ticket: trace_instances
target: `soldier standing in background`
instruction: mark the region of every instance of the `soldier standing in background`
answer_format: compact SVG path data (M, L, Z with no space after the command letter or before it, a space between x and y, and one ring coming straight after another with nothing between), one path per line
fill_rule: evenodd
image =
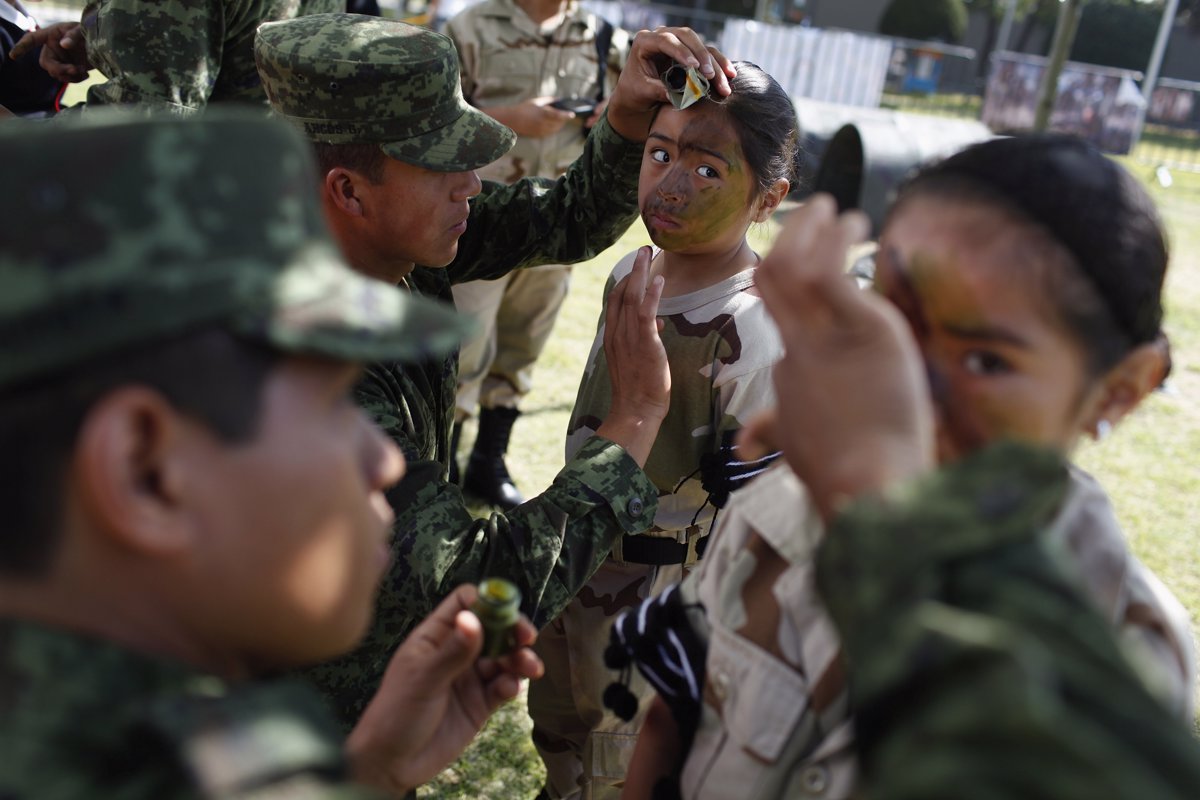
M582 152L588 130L599 120L628 53L629 35L572 0L484 0L453 17L445 29L459 53L463 94L469 103L515 131L517 143L501 158L477 171L481 179L511 184L525 177L559 178ZM507 511L525 501L508 472L504 459L521 398L531 390L532 370L550 335L569 286L570 265L550 264L509 273L501 278L455 284L453 291L456 307L479 320L480 328L462 347L451 454L451 481L456 481L458 438L463 421L479 410L478 433L462 479L463 490Z
M346 0L223 0L201 3L178 0L93 0L84 9L80 23L61 23L26 35L14 49L13 58L42 45L41 65L54 79L71 82L84 81L90 69L98 69L108 80L88 88L87 105L140 104L183 114L199 111L210 102L233 102L259 105L265 100L253 58L253 38L260 23L315 13L344 11Z
M451 301L451 284L478 278L497 278L521 266L588 259L615 240L635 215L637 175L650 120L667 95L659 73L674 59L707 72L717 90L728 94L728 61L686 28L639 33L608 108L588 139L583 154L559 181L528 178L510 186L481 182L472 170L500 158L512 144L512 132L462 99L457 57L450 39L422 28L361 15L317 15L261 27L255 53L273 110L302 129L314 144L321 170L320 192L328 220L352 267L421 294ZM401 449L410 463L408 477L387 494L396 515L393 565L384 582L374 626L363 646L346 658L311 671L346 722L356 718L376 687L396 642L442 597L468 577L508 577L522 590L523 610L541 625L558 614L603 561L616 538L645 529L654 516L658 492L641 469L667 409L669 374L653 318L662 284L649 283L645 265L618 290L610 364L616 389L611 413L544 493L509 513L474 519L458 487L447 482L457 371L456 356L416 363L372 362L356 390L356 398Z

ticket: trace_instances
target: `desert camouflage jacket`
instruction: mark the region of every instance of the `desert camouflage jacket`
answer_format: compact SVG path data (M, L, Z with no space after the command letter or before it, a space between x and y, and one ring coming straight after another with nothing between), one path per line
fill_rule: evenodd
M843 640L853 693L864 797L876 800L959 798L1194 798L1200 790L1200 750L1187 729L1144 687L1105 620L1039 534L1068 491L1068 473L1058 456L1014 445L998 445L884 499L858 501L835 518L817 556L820 592Z
M91 0L82 17L90 62L109 79L90 88L87 97L89 105L138 103L184 113L199 111L209 102L235 102L261 104L266 102L253 56L254 35L260 23L316 13L344 12L345 0L114 0Z
M562 23L551 33L543 33L513 0L485 0L462 11L448 22L445 33L453 40L460 57L463 95L473 105L484 110L492 106L514 105L539 96L596 100L599 93L610 95L627 56L631 42L627 32L613 27L607 54L604 88L597 85L600 73L596 40L604 20L575 2L568 4ZM541 138L519 137L514 147L502 158L478 171L482 178L510 183L527 176L559 177L577 157L583 145L582 127L589 115L582 114L555 133Z
M659 510L649 535L670 538L694 528L707 534L716 509L705 487L700 467L706 456L716 456L721 444L728 441L752 418L775 403L771 369L784 352L775 326L753 287L754 268L749 268L713 285L689 293L660 300L658 315L663 322L661 337L671 366L672 380L670 408L646 463L646 472L659 491ZM605 312L602 307L596 333L567 429L566 452L568 459L593 434L608 413L613 398L603 346ZM629 254L616 265L604 288L604 298L632 269L636 252Z
M419 364L379 363L370 365L356 390L358 401L402 450L409 464L406 478L388 494L396 516L392 566L384 578L373 627L363 645L351 655L308 672L347 723L356 719L372 695L396 645L455 585L500 575L514 581L522 591L524 610L539 626L554 618L594 573L620 535L644 531L655 515L657 491L625 450L597 436L588 441L544 493L508 513L475 520L468 511L459 487L448 482L449 444L457 379L457 354L443 360ZM636 185L642 146L622 139L603 119L593 132L581 158L560 180L535 179L507 186L486 181L482 194L473 200L471 214L455 260L445 269L417 267L406 280L411 291L451 302L451 283L500 277L515 268L546 263L570 263L592 257L617 239L636 216Z
M52 798L102 798L106 800L255 800L345 800L373 798L377 795L347 783L338 728L309 688L281 682L233 686L183 665L132 652L117 645L26 622L7 620L0 622L0 796L8 800L48 800Z

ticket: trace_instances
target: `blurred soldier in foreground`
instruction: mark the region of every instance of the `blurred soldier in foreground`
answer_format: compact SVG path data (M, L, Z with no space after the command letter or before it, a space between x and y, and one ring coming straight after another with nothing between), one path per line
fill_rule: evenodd
M449 39L421 28L356 15L318 15L261 27L255 54L272 107L313 140L321 170L319 190L328 219L353 268L412 291L450 301L453 282L502 276L515 268L549 262L568 263L591 257L614 241L635 217L637 180L648 123L667 95L660 77L664 60L705 65L718 91L727 94L726 61L685 28L639 33L604 117L595 126L581 156L559 180L526 179L509 186L481 182L473 170L502 156L513 145L513 132L463 101L456 53ZM447 482L458 363L454 355L407 365L383 359L369 365L354 396L401 449L409 462L409 476L387 495L396 514L393 567L384 580L374 629L357 653L314 671L314 679L335 702L344 721L354 720L375 688L395 643L455 585L497 575L514 581L523 596L523 609L539 626L557 615L602 562L617 538L644 530L654 517L658 491L641 470L669 404L669 372L654 318L662 282L649 282L646 262L615 290L607 351L614 389L612 411L545 492L508 513L477 520L469 513L459 487Z
M466 745L494 707L517 694L519 678L539 675L541 665L525 646L498 660L476 660L483 640L478 619L466 611L476 594L469 585L455 591L397 652L377 695L343 747L336 727L308 688L259 677L346 651L364 634L385 565L391 514L381 493L403 475L404 459L352 402L358 360L422 358L454 348L461 321L446 310L348 270L326 232L310 190L315 177L303 141L285 126L259 119L211 115L203 121L138 120L114 114L47 128L9 125L0 134L14 189L0 197L7 233L0 247L0 497L6 510L0 541L0 792L3 798L366 797L352 780L398 795L433 776ZM532 627L519 624L518 645L532 642Z

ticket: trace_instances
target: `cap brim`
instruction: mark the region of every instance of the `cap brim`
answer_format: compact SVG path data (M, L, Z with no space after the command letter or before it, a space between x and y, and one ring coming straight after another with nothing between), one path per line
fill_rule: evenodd
M273 290L273 311L263 328L263 319L248 322L255 332L283 351L327 356L343 360L365 362L388 360L414 362L449 355L474 327L474 322L444 303L414 295L395 286L359 274L350 269L330 246L322 244L311 246L277 277Z
M464 103L463 112L454 121L443 127L425 134L407 139L382 143L381 147L385 154L398 160L440 172L458 172L474 170L496 161L508 152L516 142L516 135L511 129L484 113Z

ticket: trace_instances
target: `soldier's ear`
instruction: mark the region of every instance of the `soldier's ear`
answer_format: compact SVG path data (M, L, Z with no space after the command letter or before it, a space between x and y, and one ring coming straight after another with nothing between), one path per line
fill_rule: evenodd
M362 217L364 213L360 183L363 179L360 175L342 167L335 167L326 173L324 181L324 199L327 206L331 207L340 214L355 217Z
M77 438L72 465L72 479L79 492L80 506L89 528L103 534L113 546L147 555L171 556L186 550L194 537L181 495L186 470L180 446L184 432L182 416L158 392L143 386L123 386L100 399L87 413Z

